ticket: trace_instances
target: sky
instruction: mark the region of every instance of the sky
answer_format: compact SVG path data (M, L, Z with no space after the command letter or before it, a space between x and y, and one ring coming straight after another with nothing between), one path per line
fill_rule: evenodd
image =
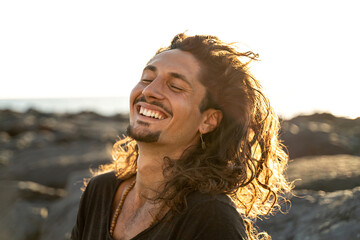
M301 113L330 112L336 115L354 118L360 116L360 96L358 92L360 85L359 61L360 51L360 37L359 30L360 18L358 1L311 1L307 0L299 1L225 1L155 1L79 1L75 0L17 1L0 1L0 99L33 98L106 97L128 96L132 88L139 80L143 67L159 47L167 46L175 34L186 31L188 35L201 34L217 35L222 40L230 42L238 42L240 49L249 50L259 54L260 61L253 64L251 69L256 78L260 81L276 112L287 117Z

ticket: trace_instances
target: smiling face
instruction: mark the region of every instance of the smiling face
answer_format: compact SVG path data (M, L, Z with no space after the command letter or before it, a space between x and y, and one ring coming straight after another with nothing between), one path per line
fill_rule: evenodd
M152 58L144 69L140 82L133 89L130 96L130 125L128 129L128 134L139 142L155 142L158 144L174 145L186 147L195 144L199 138L199 132L202 128L206 113L199 110L199 106L205 94L206 90L199 80L200 70L200 64L190 53L175 49L177 50L169 50L158 54Z

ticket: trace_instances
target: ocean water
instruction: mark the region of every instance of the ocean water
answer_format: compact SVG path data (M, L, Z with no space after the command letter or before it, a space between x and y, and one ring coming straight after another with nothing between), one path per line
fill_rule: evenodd
M104 97L102 98L61 98L39 99L0 99L0 109L8 109L20 112L24 112L31 108L42 112L51 113L77 113L83 111L92 111L102 115L109 116L114 115L120 113L125 113L125 114L129 112L129 102L128 97Z
M20 112L24 112L31 108L42 112L51 113L76 113L84 111L91 111L106 116L111 116L117 114L127 114L129 111L129 101L128 97L102 97L100 98L54 98L44 99L46 98L38 99L0 99L0 109L8 109ZM284 119L289 119L300 114L311 115L311 114L324 112L331 113L336 116L354 119L359 117L358 112L354 111L352 115L330 111L314 110L309 110L297 111L293 108L282 107L284 108L276 108L282 110L276 113Z

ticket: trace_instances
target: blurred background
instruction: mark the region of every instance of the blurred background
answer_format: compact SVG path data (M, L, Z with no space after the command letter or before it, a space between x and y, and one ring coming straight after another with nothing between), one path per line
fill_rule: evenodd
M226 42L236 42L240 50L258 52L260 60L251 64L251 71L262 84L282 122L281 138L288 150L291 160L288 171L288 178L295 181L296 197L292 197L292 207L285 206L283 210L289 212L257 221L261 230L266 230L276 239L360 239L360 117L359 98L360 74L358 70L360 50L358 28L360 20L358 1L192 1L184 0L175 4L164 1L20 1L0 1L0 192L0 239L68 239L75 220L83 178L90 176L89 170L111 161L111 149L114 142L123 134L128 122L128 97L132 88L139 80L143 67L159 47L167 46L177 33L217 35Z

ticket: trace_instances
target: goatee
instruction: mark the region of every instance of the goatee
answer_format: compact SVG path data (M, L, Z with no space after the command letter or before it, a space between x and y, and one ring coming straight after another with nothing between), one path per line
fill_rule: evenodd
M127 135L137 141L140 142L150 143L157 142L159 138L161 132L160 131L156 132L148 132L144 131L140 133L136 133L131 125L128 125L127 129L126 130Z

